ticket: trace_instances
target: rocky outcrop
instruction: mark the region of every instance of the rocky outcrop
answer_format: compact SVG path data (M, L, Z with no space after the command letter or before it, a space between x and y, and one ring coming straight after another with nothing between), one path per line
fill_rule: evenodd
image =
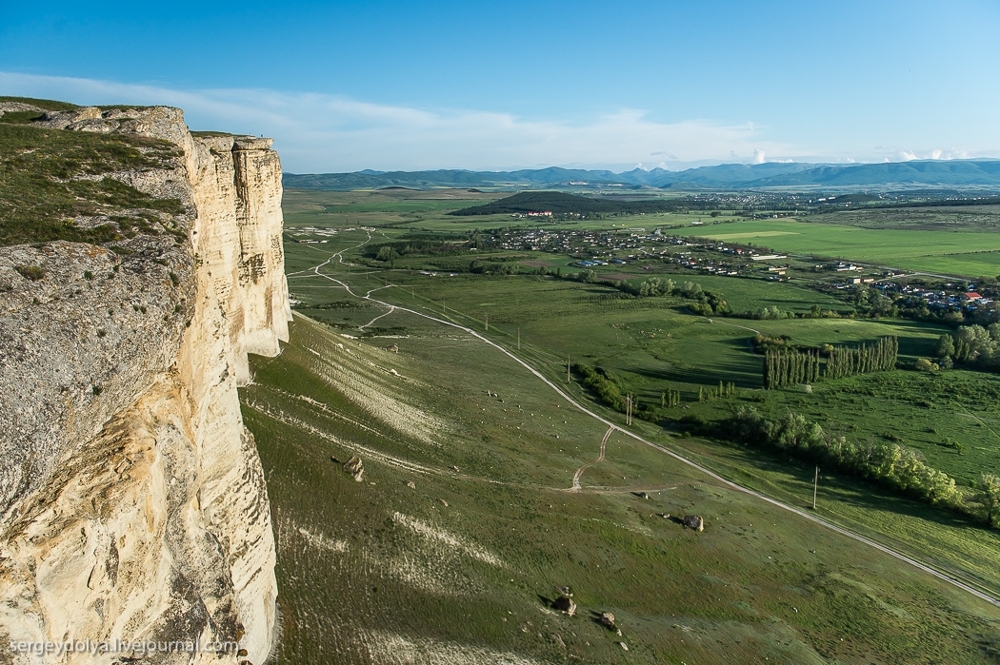
M86 108L48 115L42 124L57 130L130 134L168 141L179 148L170 168L115 173L109 176L154 197L180 199L185 212L170 220L184 234L158 233L166 223L128 239L102 246L64 242L0 248L0 646L0 662L108 663L127 656L143 663L263 662L270 650L275 623L275 554L266 488L251 434L243 427L236 387L250 380L246 353L277 355L291 316L283 270L280 163L269 140L234 136L193 137L177 108L107 109ZM62 644L85 639L96 645L138 641L175 642L172 651L67 654L42 658L6 650L9 641ZM223 654L210 652L215 642L229 642ZM189 642L202 648L196 655L183 647Z
M700 532L704 530L704 520L702 516L698 515L687 515L682 519L683 526Z
M350 457L343 467L345 471L353 477L355 481L360 482L362 481L364 472L362 459L359 456L355 455Z

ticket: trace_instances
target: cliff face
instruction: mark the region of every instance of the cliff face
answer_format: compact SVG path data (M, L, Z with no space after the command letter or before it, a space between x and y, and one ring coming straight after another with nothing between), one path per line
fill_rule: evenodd
M248 381L247 353L277 355L291 318L283 269L280 164L268 140L228 136L192 137L176 108L104 110L82 109L49 115L43 125L60 130L127 134L166 140L178 147L174 161L161 169L119 172L107 176L152 196L180 200L184 213L160 216L144 233L108 246L63 242L0 248L0 662L107 663L128 655L148 663L264 661L271 645L275 622L274 546L265 484L251 434L243 427L236 387ZM8 650L9 641L62 643L88 639L95 643L118 641L240 642L224 654L175 652L52 655L41 658Z

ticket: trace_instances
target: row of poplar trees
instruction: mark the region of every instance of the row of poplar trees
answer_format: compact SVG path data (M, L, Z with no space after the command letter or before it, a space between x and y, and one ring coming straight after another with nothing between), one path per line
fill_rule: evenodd
M898 353L898 339L894 336L881 338L873 344L865 344L858 348L834 347L828 352L825 366L821 366L821 358L819 350L807 351L800 351L788 349L770 349L765 354L763 372L764 388L769 389L781 388L791 385L816 382L824 378L834 379L893 369L896 365Z

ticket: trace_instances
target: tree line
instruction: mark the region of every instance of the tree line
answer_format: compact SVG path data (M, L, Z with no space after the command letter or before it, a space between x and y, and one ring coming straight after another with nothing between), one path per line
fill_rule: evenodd
M763 368L763 381L765 389L776 389L798 384L819 382L821 378L834 379L893 369L896 365L898 357L898 339L894 335L881 338L873 344L864 344L858 348L825 346L827 360L822 364L820 350L816 349L802 351L775 345L766 346Z
M824 374L824 378L842 378L861 374L891 370L895 368L898 358L898 338L894 336L881 337L875 344L864 344L859 348L841 347L834 347L829 353Z
M600 370L581 363L574 363L571 370L580 377L584 386L593 392L603 404L617 410L621 411L625 410L625 401L616 382L608 376L606 372Z
M1000 372L1000 323L993 323L986 327L976 324L960 327L953 333L940 336L938 343L937 354L941 360L941 366L946 369L956 363L993 372Z
M753 447L779 452L822 467L835 470L873 483L932 505L948 508L991 526L997 526L1000 521L1000 479L991 474L982 474L972 491L964 491L947 474L928 465L917 452L897 443L851 441L844 436L827 433L820 425L790 411L782 418L767 418L751 406L743 406L733 415L716 423L703 425L703 433Z
M765 352L763 368L763 381L765 389L776 389L803 383L813 383L820 380L820 362L819 351L811 351L803 352L791 349L770 349Z

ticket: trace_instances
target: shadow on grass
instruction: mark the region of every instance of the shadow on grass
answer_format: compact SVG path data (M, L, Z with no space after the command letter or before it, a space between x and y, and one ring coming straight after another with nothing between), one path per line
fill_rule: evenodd
M920 519L947 527L977 529L992 535L996 533L975 520L943 507L932 506L907 496L896 494L871 482L834 471L825 472L820 466L819 506L822 510L823 501L832 498L868 510L887 512L902 516ZM749 448L726 442L712 441L710 445L717 446L733 454L753 466L785 477L770 480L784 491L795 496L801 495L801 501L792 501L786 497L781 499L799 508L811 509L811 481L816 465L789 458L782 460L774 453Z
M729 365L725 369L693 368L684 368L672 367L665 369L652 369L644 367L628 367L626 371L648 378L663 381L694 384L702 384L709 387L717 387L720 382L726 383L733 382L738 388L762 388L761 368L759 362L749 357L745 361L741 360L738 364Z

